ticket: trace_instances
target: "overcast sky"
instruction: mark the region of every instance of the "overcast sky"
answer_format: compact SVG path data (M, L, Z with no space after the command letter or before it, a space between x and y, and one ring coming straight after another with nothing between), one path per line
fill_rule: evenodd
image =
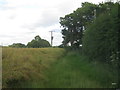
M59 18L62 17L63 17L67 14L71 13L79 7L81 7L81 3L87 1L94 3L102 2L104 0L0 0L0 46L1 44L5 45L9 45L13 43L20 43L27 44L27 42L30 42L36 35L40 35L40 37L49 41L50 43L50 32L48 31L54 30L53 37L54 35L53 44L54 46L59 45L60 45L63 39L62 40L61 30L59 22Z

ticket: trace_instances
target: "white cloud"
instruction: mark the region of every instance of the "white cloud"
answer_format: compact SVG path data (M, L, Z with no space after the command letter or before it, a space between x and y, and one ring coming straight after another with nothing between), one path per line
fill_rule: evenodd
M0 0L0 43L1 45L1 41L4 45L8 45L14 43L20 42L26 44L30 41L37 35L40 35L42 39L43 38L49 41L50 43L50 33L49 31L54 30L57 31L53 33L54 39L53 45L60 45L62 41L62 36L60 32L60 28L59 19L60 17L64 17L65 15L70 13L77 9L82 4L80 3L86 1L84 0ZM97 1L95 0L88 1L93 2L101 2L102 0Z

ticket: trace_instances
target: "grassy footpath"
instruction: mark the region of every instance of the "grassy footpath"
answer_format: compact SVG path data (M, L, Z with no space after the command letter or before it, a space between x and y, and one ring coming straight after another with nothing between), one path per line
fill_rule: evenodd
M59 60L60 61L56 61L48 71L46 71L46 74L48 78L47 84L46 82L44 86L48 88L110 88L115 87L111 85L111 83L116 81L117 80L117 76L115 72L115 70L109 69L111 68L107 65L105 65L98 63L90 63L86 57L78 54L79 53L71 52L72 53L68 53L64 58Z
M115 87L111 85L111 83L116 81L117 79L116 75L115 70L111 69L108 65L104 65L99 63L90 63L86 57L79 54L75 52L68 52L67 55L58 60L55 60L55 61L48 69L44 71L44 76L45 74L46 79L38 81L39 82L30 82L26 84L25 85L24 83L25 87L40 88L111 88Z

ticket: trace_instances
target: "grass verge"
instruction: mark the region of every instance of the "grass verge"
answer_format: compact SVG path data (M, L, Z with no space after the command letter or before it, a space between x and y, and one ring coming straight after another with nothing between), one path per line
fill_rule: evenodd
M112 83L117 81L117 76L115 70L114 70L107 65L101 63L95 62L97 63L89 62L87 57L81 55L75 52L70 52L63 58L55 62L52 66L46 73L47 77L48 77L48 81L45 85L45 87L50 88L113 88L115 87L111 85Z

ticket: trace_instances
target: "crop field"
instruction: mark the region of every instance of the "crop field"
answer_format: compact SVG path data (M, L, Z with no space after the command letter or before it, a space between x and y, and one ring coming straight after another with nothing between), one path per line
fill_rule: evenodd
M23 82L37 82L38 80L40 81L45 79L47 78L43 75L43 71L47 69L48 67L49 69L50 64L54 62L56 60L60 58L64 53L65 52L64 49L54 48L39 48L41 49L31 48L3 48L2 62L3 64L3 76L2 74L3 82L3 88L6 87L23 87L21 86Z
M13 48L3 48L2 62L3 66L3 72L2 76L3 82L3 88L115 88L115 86L112 86L112 83L117 81L117 77L116 70L105 64L99 63L100 62L93 63L95 62L88 62L89 58L85 57L86 56L81 55L77 52L66 52L64 49L60 48Z

